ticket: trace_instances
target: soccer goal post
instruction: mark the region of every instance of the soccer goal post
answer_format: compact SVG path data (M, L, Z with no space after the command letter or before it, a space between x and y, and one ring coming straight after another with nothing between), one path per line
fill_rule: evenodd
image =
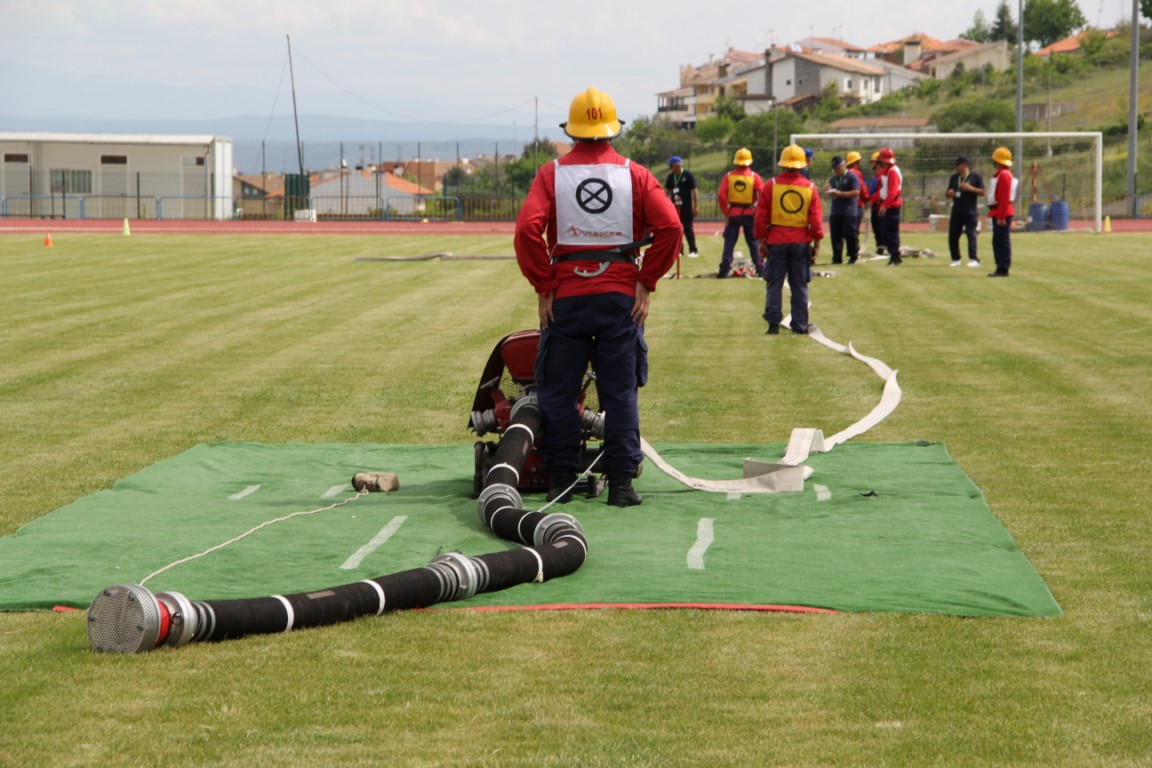
M903 175L904 221L931 221L932 215L947 215L951 207L945 191L957 157L968 157L972 169L983 176L986 186L993 173L992 154L997 147L1006 146L1013 152L1013 174L1020 180L1016 206L1017 218L1031 231L1061 230L1102 231L1103 142L1101 132L1009 132L1001 133L872 133L792 134L791 142L814 150L813 178L818 181L830 173L830 158L855 150L862 155L861 172L870 180L870 156L884 146L892 149Z

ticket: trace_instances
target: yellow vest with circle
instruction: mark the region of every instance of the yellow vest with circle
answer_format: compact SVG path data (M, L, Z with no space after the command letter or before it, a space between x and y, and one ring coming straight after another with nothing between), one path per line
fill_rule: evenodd
M755 177L751 174L729 173L727 177L728 187L728 196L727 201L729 205L752 206L755 202Z
M772 182L772 206L771 225L776 226L806 228L808 224L808 214L811 206L814 188L811 184L802 185L784 184L777 179Z

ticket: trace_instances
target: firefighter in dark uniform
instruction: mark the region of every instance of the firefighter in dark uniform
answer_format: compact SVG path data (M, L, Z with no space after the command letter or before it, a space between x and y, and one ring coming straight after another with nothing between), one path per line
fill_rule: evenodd
M541 335L535 368L538 401L542 416L541 460L552 476L549 499L565 503L572 497L570 488L580 470L580 441L582 430L576 403L589 362L595 371L598 397L606 415L601 470L608 477L608 503L622 508L643 502L631 483L642 461L637 390L647 379L647 346L642 332L652 292L674 262L681 246L682 229L677 211L650 170L619 155L610 145L623 129L611 97L591 87L571 100L569 120L561 126L575 142L572 152L540 168L520 210L515 227L514 244L519 267L537 293ZM641 254L650 237L651 246Z

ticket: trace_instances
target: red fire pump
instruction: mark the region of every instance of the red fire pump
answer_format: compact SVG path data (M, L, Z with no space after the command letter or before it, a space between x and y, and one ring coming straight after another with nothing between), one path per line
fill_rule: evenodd
M489 434L497 435L497 441L478 440L475 444L475 467L473 497L477 497L483 488L484 479L492 466L499 438L505 431L520 399L535 397L534 367L540 335L538 329L511 333L496 344L485 367L477 389L468 426L480 437ZM576 405L582 419L581 458L583 467L590 467L602 448L591 443L603 439L603 414L599 412L594 373L589 367ZM550 486L550 473L542 465L538 452L539 436L537 436L527 454L517 485L519 491L547 491ZM603 492L604 482L593 475L576 487L575 492L594 497Z

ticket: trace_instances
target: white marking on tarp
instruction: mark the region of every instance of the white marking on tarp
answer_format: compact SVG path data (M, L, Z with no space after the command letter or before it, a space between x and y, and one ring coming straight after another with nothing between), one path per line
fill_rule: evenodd
M348 570L357 568L365 558L385 543L397 532L407 519L407 516L396 516L391 520L367 543L361 547L340 566L341 569Z
M228 496L228 500L240 500L258 491L262 486L258 484L256 485L250 485L243 490L232 495Z
M832 496L830 489L826 486L818 484L814 484L814 489L816 493L816 497L818 501L827 501L831 500Z
M338 495L348 487L346 483L339 485L334 485L323 494L321 498L332 498Z
M689 569L704 570L704 556L714 540L713 518L702 518L698 521L696 542L689 551L687 557L687 565Z

